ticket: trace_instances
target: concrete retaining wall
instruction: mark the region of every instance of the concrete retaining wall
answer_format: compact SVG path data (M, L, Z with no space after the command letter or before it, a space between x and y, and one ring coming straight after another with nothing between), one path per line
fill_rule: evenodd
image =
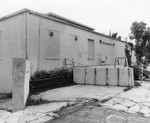
M111 86L117 86L119 82L118 79L118 69L116 68L108 68L107 71L108 71L107 74L108 78L107 76L108 80L107 78L107 84Z
M75 67L74 70L74 82L80 84L97 85L101 85L118 86L134 86L134 85L133 68L126 67L124 68L115 68L111 67L113 68L108 67L104 68L103 66L103 68L99 67Z
M95 84L95 70L97 69L93 68L88 68L86 69L87 71L87 79L86 84L92 85Z
M12 64L13 64L12 74L13 84L12 98L13 102L13 112L24 109L25 107L29 92L29 87L30 71L30 65L29 61L23 58L13 58Z
M96 85L106 85L106 69L104 68L98 69L97 67L96 72Z
M74 69L74 81L79 84L85 84L86 80L86 78L84 77L86 77L85 73L87 72L85 71L86 69L81 67L77 67L79 68Z

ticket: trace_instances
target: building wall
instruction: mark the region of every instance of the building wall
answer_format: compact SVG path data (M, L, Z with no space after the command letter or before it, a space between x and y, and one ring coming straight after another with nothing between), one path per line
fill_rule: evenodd
M0 21L0 33L1 31L0 38L0 92L10 92L12 88L12 58L16 57L21 58L25 58L25 19L25 13L23 13L4 20Z
M98 65L98 59L106 60L106 56L107 58L106 64L114 64L114 58L120 56L124 56L124 43L93 33L86 31L67 25L50 20L36 15L30 14L27 12L22 13L0 21L0 92L11 92L12 88L12 58L28 58L30 62L31 66L31 73L39 69L46 69L48 70L63 66L63 58L74 58L75 63L80 63L83 65ZM88 40L94 40L94 59L88 59ZM115 43L115 46L111 46L100 42L100 41L111 44ZM51 36L51 32L53 32L53 36Z
M116 42L115 45L114 51L115 55L115 57L125 57L125 51L124 53L125 49L125 43L120 42Z
M75 63L80 63L86 65L97 65L98 63L98 59L106 60L106 64L114 64L114 61L115 57L121 57L125 56L124 52L124 48L125 44L119 41L114 40L97 34L86 31L70 26L50 20L36 15L30 14L29 13L28 22L28 49L29 59L31 62L31 71L33 72L39 68L40 69L53 69L57 67L61 67L63 64L63 59L66 58L74 58ZM88 59L88 40L93 40L94 42L94 59ZM46 58L46 54L47 50L49 50L49 58ZM53 36L49 36L51 32L53 32ZM100 39L102 42L106 42L104 43L100 43ZM112 43L116 44L114 46L109 44L114 44Z

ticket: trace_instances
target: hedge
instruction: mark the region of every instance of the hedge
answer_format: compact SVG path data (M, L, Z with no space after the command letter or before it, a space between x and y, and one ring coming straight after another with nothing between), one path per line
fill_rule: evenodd
M48 70L42 70L38 71L40 70L35 71L35 72L30 78L30 93L40 92L46 90L55 88L60 87L66 86L74 84L73 81L73 71L74 70L65 68L61 67L63 68L59 68L52 70L46 71Z
M132 66L132 67L134 71L134 78L135 80L139 80L141 73L141 69L137 66Z

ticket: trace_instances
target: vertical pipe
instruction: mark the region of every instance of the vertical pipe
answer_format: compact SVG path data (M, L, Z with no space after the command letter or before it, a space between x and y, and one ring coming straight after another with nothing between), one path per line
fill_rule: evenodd
M113 42L112 47L113 58L113 62L112 62L114 65L115 57L115 44Z
M26 25L25 29L26 27L25 36L26 40L25 38L26 43L25 41L26 45L25 43L26 47L26 51L24 52L26 52L25 56L27 60L28 58L28 12L26 12L26 20L25 24L26 22L25 26Z
M80 57L79 52L80 54L79 43L79 39L78 37L77 44L77 62L78 62L77 66L79 66L79 61Z
M40 34L41 30L41 22L42 18L40 16L39 25L38 34L39 38L38 43L38 68L36 69L40 70L40 44L41 32Z

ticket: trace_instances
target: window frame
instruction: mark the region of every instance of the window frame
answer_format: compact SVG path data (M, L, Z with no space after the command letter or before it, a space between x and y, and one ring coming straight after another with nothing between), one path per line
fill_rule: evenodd
M94 43L95 45L94 40L95 39L89 39L88 37L88 60L94 60L95 58L95 46ZM91 53L92 54L92 58L89 54L91 54L89 53L90 51L89 52L90 47L89 49L89 43L90 41L93 42L93 43L92 47L93 46L92 50L93 48L93 53Z

